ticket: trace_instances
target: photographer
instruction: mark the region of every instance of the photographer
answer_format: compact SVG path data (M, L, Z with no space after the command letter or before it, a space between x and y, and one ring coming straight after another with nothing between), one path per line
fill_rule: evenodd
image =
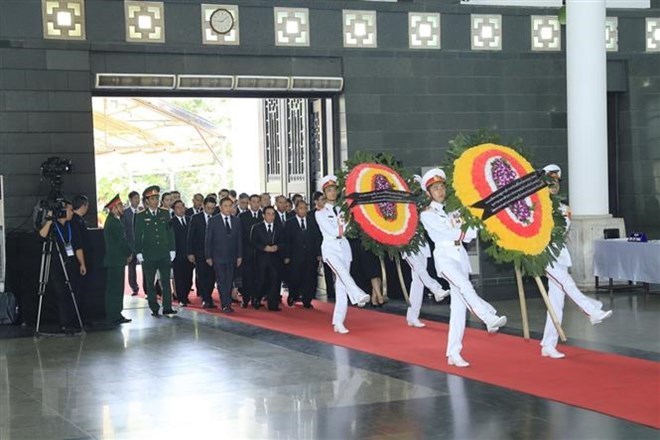
M53 249L58 251L64 262L71 285L76 285L72 278L87 274L85 260L78 229L72 225L71 221L73 217L73 207L70 201L62 200L60 209L53 215L53 211L48 211L45 222L39 231L39 235L45 239L52 235L56 246ZM73 300L66 284L66 278L58 255L53 252L51 260L50 275L48 286L56 301L59 315L59 324L62 331L66 333L74 332L76 326L74 318Z

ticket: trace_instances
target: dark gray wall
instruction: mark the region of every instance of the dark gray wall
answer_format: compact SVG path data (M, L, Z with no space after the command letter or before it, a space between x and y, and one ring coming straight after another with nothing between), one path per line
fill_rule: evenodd
M93 0L86 1L87 41L67 42L42 39L40 0L2 0L0 4L0 173L7 175L6 204L10 227L24 223L35 201L46 194L48 188L39 182L39 163L53 154L73 159L76 173L66 177L65 191L83 192L95 199L93 140L91 109L93 77L96 72L340 75L345 77L346 118L349 153L357 150L392 151L412 169L441 163L448 141L459 132L491 127L507 137L522 138L538 165L551 161L566 166L566 98L564 53L532 53L529 47L531 14L552 14L552 10L468 7L449 1L426 0L391 3L328 0L290 1L234 0L240 6L241 43L239 47L201 46L199 1L166 1L166 44L130 44L124 42L123 1ZM630 229L641 229L660 237L659 187L660 165L660 55L644 53L644 16L660 16L660 2L654 0L652 10L610 11L620 17L620 51L608 57L626 64L622 81L628 85L620 106L621 152L621 213ZM283 48L274 46L272 6L310 7L311 42L310 48ZM342 48L341 8L378 10L378 50ZM413 51L407 48L407 11L442 12L442 50ZM469 46L469 13L503 13L504 50L500 52L471 52Z

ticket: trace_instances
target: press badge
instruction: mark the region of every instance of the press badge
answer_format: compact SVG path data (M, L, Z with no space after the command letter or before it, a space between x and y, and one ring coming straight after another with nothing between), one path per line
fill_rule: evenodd
M69 257L73 257L74 255L74 251L72 246L69 242L68 244L65 244L65 248L67 256Z

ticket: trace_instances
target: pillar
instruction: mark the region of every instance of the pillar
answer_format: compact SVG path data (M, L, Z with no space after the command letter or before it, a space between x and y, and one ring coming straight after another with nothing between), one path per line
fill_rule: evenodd
M625 227L622 219L611 218L609 211L607 120L607 94L605 32L606 0L567 0L566 25L568 152L569 199L573 215L573 221L567 244L573 260L573 277L580 287L593 287L593 240L603 238L603 228L618 228L625 237Z

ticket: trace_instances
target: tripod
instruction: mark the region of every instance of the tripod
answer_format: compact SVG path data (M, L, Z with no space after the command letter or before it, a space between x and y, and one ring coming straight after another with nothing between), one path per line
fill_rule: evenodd
M52 254L53 249L55 248L64 277L66 287L70 294L74 307L80 328L83 329L83 325L74 293L68 274L64 260L60 251L57 239L54 235L54 225L52 225L48 235L42 246L42 251L38 291L39 299L37 320L35 332L35 337L40 337L40 329L43 300L50 277L50 273Z

